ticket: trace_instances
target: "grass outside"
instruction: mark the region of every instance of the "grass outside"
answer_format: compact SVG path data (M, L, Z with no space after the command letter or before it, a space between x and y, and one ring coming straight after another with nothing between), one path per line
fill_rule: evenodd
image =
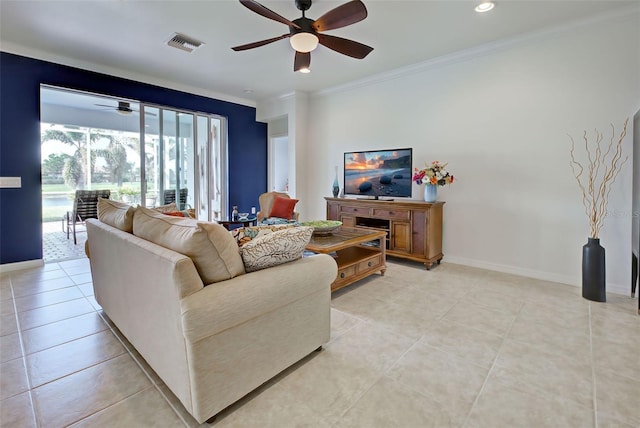
M64 184L42 184L42 197L43 201L42 210L42 223L47 222L60 221L66 212L73 209L73 202L75 190ZM91 190L96 190L111 189L111 199L119 200L122 199L118 191L117 185L113 183L96 183L91 185ZM123 184L123 188L134 189L140 189L140 182L128 182ZM60 201L64 198L66 193L66 201Z

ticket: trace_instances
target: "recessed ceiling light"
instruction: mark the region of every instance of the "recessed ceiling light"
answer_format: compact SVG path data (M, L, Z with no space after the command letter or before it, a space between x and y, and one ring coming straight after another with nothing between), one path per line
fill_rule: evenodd
M483 2L479 4L475 7L475 11L479 13L487 12L491 10L495 7L495 3L489 1L487 2Z

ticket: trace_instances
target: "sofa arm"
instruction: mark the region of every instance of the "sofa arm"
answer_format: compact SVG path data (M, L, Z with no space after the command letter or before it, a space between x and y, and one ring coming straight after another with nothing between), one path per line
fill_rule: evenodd
M327 306L330 307L330 284L335 280L337 273L337 265L331 256L320 254L236 277L228 280L211 284L181 300L183 331L186 339L193 343L240 324L268 312L282 307L316 292L327 291Z

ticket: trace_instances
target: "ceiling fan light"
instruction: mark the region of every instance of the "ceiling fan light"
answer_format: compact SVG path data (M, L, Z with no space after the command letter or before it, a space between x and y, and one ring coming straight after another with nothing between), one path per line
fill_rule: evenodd
M132 110L128 110L116 109L116 113L123 116L127 116L132 114Z
M479 4L475 7L475 11L479 13L482 13L487 12L491 10L495 7L495 3L494 3L490 1L486 1Z
M298 70L301 73L307 74L311 72L311 69L307 67L304 67Z
M290 37L290 43L293 49L298 52L305 53L310 52L317 48L319 41L318 37L312 33L304 32L300 32Z

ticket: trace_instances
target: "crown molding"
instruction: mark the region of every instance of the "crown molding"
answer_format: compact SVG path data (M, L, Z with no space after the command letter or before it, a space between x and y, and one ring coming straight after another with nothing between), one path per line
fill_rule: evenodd
M311 97L320 97L365 87L419 73L439 67L464 61L501 51L532 41L578 29L590 25L622 18L640 20L640 3L598 15L543 29L529 32L467 49L444 55L414 64L360 79L344 84L312 92Z

